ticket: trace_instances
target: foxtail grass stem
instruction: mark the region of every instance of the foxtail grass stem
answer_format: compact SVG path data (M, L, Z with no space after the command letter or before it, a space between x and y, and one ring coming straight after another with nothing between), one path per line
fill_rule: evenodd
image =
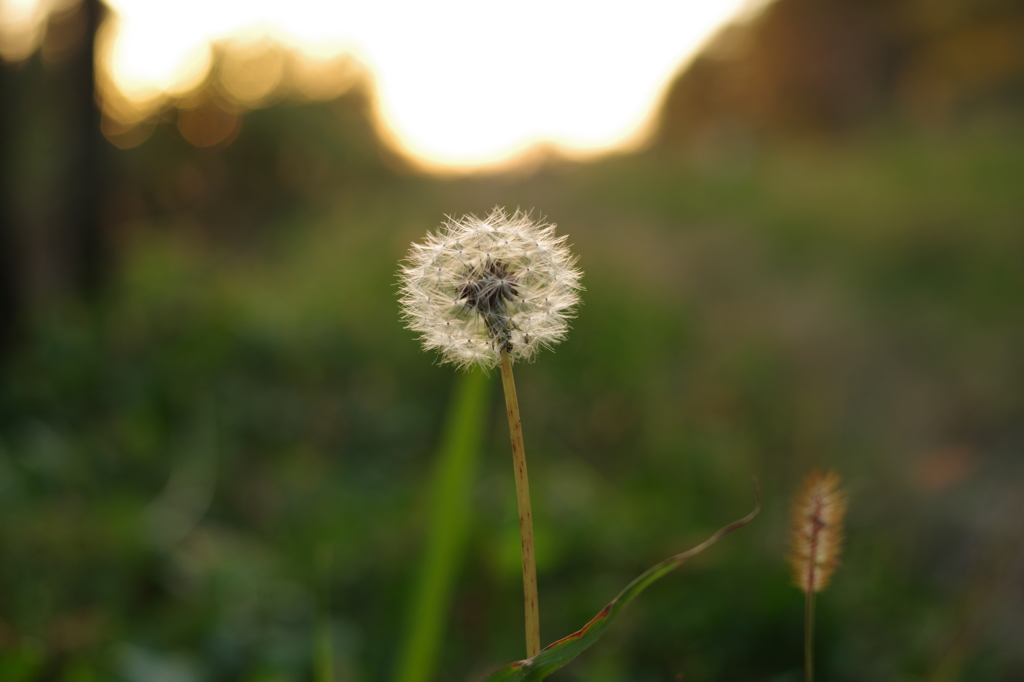
M814 646L815 594L825 588L838 565L843 536L842 522L847 506L846 496L839 487L840 477L834 472L814 472L806 478L803 489L796 495L793 510L793 529L790 562L794 570L795 583L805 594L805 635L804 648L805 682L814 682Z
M527 658L532 658L540 652L539 616L539 607L536 572L532 515L527 469L519 409L510 356L507 351L502 349L500 366L510 433L521 536Z
M814 609L815 593L813 589L806 591L805 606L805 682L813 682L814 672L813 649L814 651Z

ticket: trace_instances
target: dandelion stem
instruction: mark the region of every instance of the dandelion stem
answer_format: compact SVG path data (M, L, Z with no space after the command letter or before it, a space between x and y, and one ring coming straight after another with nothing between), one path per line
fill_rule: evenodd
M528 478L520 415L510 356L506 349L502 349L500 366L510 433L521 535L527 657L531 658L540 653L539 613L532 515Z
M805 607L805 682L813 682L813 672L814 624L814 610L815 592L812 590L806 591Z

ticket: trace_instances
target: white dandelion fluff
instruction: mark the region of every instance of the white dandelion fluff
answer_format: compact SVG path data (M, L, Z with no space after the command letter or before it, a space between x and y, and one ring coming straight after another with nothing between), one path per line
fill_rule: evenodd
M426 348L440 350L443 360L460 366L479 365L490 368L499 364L502 349L507 351L514 360L530 360L539 349L553 346L565 337L579 301L581 271L575 268L575 258L565 243L566 236L555 236L555 225L536 222L518 210L511 216L497 207L484 220L471 215L458 220L449 218L436 233L429 234L423 243L414 244L401 270L400 302L407 327L419 333Z

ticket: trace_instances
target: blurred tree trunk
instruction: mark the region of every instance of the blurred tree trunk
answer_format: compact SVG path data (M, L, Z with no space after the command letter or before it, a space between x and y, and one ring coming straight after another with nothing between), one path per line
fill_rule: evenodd
M72 13L50 17L50 30L56 22L78 22L83 29L75 47L54 64L36 62L38 54L26 65L0 64L0 358L11 348L32 308L69 295L88 300L96 299L108 277L110 247L101 221L101 205L108 166L108 146L101 133L101 115L96 92L96 37L105 10L100 0L82 0ZM18 173L19 164L28 162L24 154L48 154L47 149L22 149L20 143L31 125L44 125L46 137L56 141L61 155L52 166L54 172L44 177L34 177L28 182L44 184L39 193L29 192L29 196L44 196L52 199L42 201L16 196L17 188L25 179Z
M14 127L11 103L14 97L14 70L7 64L0 61L0 358L15 339L17 321L20 317L20 303L22 299L19 284L22 278L16 253L15 222L12 185L13 168L12 161Z
M100 128L101 117L96 90L95 58L97 32L102 21L103 7L100 0L82 0L78 11L84 13L85 35L68 64L70 102L67 114L70 142L63 186L66 204L62 218L68 231L67 264L70 283L76 293L88 299L94 298L102 288L107 270L109 249L100 218L100 207L106 169L105 154L107 147Z

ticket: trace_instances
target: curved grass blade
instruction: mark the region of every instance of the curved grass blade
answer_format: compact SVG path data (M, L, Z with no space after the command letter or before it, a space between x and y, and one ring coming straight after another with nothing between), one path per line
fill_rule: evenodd
M535 657L511 663L488 676L481 682L538 682L569 662L596 642L622 609L651 584L672 571L687 560L705 550L727 534L744 526L754 519L760 510L760 497L758 493L755 509L746 516L720 529L704 542L686 551L668 558L649 569L624 588L617 597L580 630L547 646Z

